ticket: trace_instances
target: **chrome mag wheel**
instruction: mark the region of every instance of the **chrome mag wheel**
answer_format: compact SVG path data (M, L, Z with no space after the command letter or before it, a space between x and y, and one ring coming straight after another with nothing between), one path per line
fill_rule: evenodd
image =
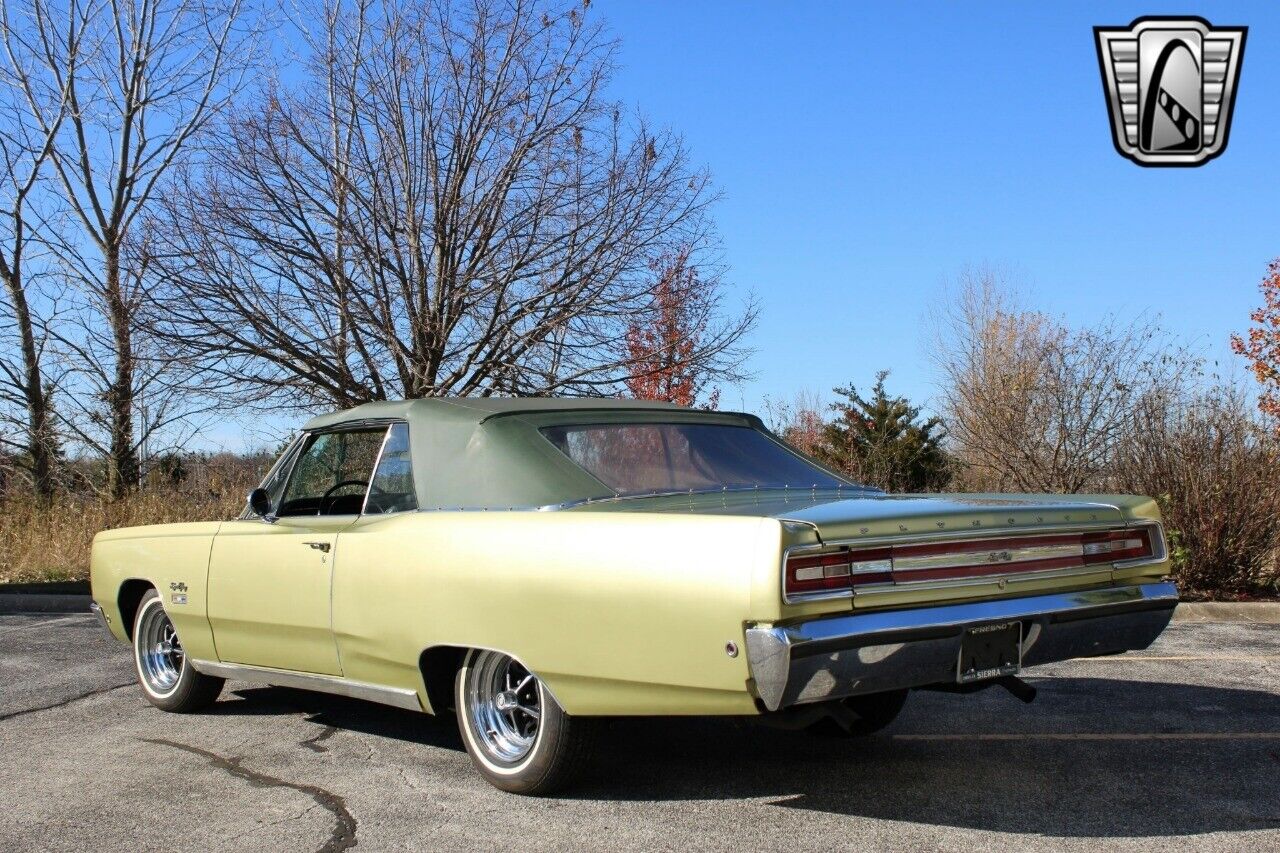
M136 644L139 672L148 689L159 696L165 696L175 690L181 677L185 660L185 655L172 623L157 598L144 603L145 609L138 620Z
M471 665L465 687L465 711L480 745L493 761L509 765L517 764L527 757L536 744L542 720L543 708L541 688L537 678L515 659L497 652L485 651L478 653Z

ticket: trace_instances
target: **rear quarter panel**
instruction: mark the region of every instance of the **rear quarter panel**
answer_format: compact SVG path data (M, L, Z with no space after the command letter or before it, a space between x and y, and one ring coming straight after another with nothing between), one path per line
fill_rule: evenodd
M126 642L132 626L124 626L120 606L120 592L125 583L132 580L144 581L160 591L165 608L182 640L185 651L193 658L216 659L212 635L207 617L207 575L212 542L220 526L219 521L112 529L98 534L94 539L91 557L91 595L107 614L113 635ZM186 596L185 603L175 603L175 594Z
M749 517L696 517L650 514L523 512L422 512L382 519L365 519L339 536L334 573L334 625L345 675L356 680L424 690L417 662L424 649L442 645L496 649L516 656L542 678L565 709L575 714L754 714L745 654L728 655L726 643L742 646L744 625L755 613L776 614L781 525L775 520Z

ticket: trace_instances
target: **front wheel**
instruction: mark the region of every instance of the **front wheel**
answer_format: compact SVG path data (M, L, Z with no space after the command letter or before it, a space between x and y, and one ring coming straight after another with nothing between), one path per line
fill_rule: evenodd
M166 711L184 713L202 709L215 701L223 686L224 679L207 676L196 671L190 664L173 625L164 609L160 594L153 588L144 595L135 617L133 632L135 667L144 695L150 703Z
M460 732L474 766L486 780L503 791L531 795L545 795L560 789L577 777L588 762L597 725L596 721L567 715L539 679L513 657L487 650L474 650L468 653L455 679L455 701Z

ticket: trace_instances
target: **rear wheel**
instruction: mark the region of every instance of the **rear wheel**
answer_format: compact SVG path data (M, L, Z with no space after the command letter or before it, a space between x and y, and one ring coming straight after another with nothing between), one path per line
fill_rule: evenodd
M831 737L859 737L869 735L886 727L895 720L903 708L909 691L904 689L887 692L850 697L832 703L832 714L808 727L808 731L817 735Z
M505 791L540 796L559 790L578 776L588 762L597 726L596 720L572 717L564 712L540 680L514 658L494 651L474 650L468 653L455 679L455 702L461 736L476 769L492 784Z
M188 660L174 627L165 610L158 592L152 588L143 597L136 613L133 631L135 666L144 695L150 703L166 711L182 713L200 710L215 701L223 686L225 680L197 673Z

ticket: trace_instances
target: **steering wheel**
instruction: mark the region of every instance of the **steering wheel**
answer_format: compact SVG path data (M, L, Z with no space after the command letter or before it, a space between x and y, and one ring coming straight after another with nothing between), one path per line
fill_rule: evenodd
M349 486L360 486L368 489L370 484L368 480L357 480L353 479L342 481L329 488L321 497L317 510L317 515L326 515L326 505L329 501L332 494L339 489Z

